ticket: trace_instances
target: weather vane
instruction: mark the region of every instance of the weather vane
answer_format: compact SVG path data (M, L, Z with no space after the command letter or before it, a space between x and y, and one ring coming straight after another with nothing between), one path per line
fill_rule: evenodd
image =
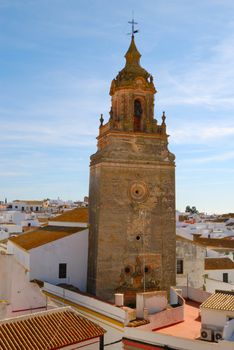
M134 21L134 15L133 13L132 20L133 21L128 21L129 25L130 23L132 27L132 32L130 33L128 33L128 35L132 35L133 38L134 36L134 34L139 32L139 30L135 30L134 25L137 25L138 23Z

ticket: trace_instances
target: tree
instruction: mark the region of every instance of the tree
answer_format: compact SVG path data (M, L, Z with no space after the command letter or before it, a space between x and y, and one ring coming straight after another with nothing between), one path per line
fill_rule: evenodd
M189 207L191 206L187 205L185 209L185 212L192 214L198 214L199 212L196 208L196 206Z

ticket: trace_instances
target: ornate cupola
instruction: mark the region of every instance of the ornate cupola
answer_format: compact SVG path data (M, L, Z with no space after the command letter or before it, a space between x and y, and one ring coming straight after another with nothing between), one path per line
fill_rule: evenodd
M140 65L140 59L141 55L135 46L134 36L132 36L131 43L127 52L125 55L126 61L125 67L119 72L115 79L113 79L110 90L110 94L112 98L110 117L110 127L118 130L140 132L155 132L157 129L157 124L155 119L154 121L154 95L156 92L153 81L153 77Z
M128 50L125 55L126 61L125 67L119 72L117 76L112 82L110 91L110 95L113 96L115 92L125 88L139 88L139 84L144 91L149 91L152 93L156 92L153 82L153 77L145 69L141 67L140 63L140 59L141 55L137 49L134 40L134 36L132 36L131 43ZM139 83L137 80L138 77L142 83Z

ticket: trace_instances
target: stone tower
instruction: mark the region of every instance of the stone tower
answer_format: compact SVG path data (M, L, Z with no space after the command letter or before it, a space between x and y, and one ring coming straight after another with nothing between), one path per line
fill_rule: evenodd
M88 283L88 291L106 300L113 300L114 293L123 292L130 301L135 292L146 290L169 290L170 285L175 285L175 157L168 149L168 136L166 132L165 113L163 112L162 121L159 125L154 117L154 96L156 92L152 76L140 64L140 54L135 45L133 35L130 46L125 56L126 60L125 66L111 83L110 94L112 99L109 121L105 124L101 114L98 141L98 151L91 156L90 173L90 227L89 250Z

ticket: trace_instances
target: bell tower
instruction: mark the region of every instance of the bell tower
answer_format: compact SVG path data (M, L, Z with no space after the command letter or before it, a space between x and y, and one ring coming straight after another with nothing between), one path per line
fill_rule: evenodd
M165 113L163 112L161 124L154 117L154 96L156 92L152 76L140 64L140 54L135 45L134 35L132 35L130 46L125 56L126 60L125 66L111 83L110 93L111 97L110 119L105 123L102 114L100 120L97 152L91 156L90 171L90 200L89 215L90 221L88 283L88 291L106 300L113 300L114 293L122 292L130 302L136 292L154 290L169 290L170 286L175 284L175 157L168 149L168 136L166 132Z

